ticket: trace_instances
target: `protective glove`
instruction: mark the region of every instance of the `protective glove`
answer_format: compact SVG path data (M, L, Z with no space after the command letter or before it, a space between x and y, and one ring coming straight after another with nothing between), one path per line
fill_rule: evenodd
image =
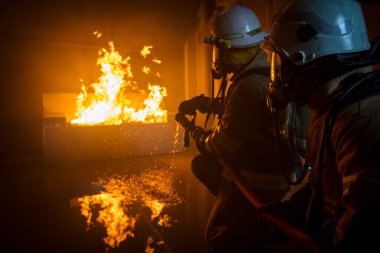
M196 111L197 110L202 113L206 113L211 103L211 99L210 97L206 97L202 94L200 95L195 97L189 100L186 100L180 103L178 110L180 113L188 115L195 115Z
M184 114L178 112L175 116L175 120L179 123L184 127L186 132L190 133L191 136L194 140L196 144L199 151L204 154L209 153L205 146L206 137L212 133L212 131L206 131L201 127L197 126L187 118Z
M191 133L191 135L194 140L199 151L203 154L212 154L207 150L206 145L206 140L208 136L212 134L212 132L211 130L205 131L202 127L196 126L194 130Z
M175 120L185 128L185 130L191 133L194 131L195 127L194 123L189 120L185 115L185 114L178 112L175 116Z
M195 141L200 140L204 137L206 132L205 131L202 127L197 126L196 125L194 129L191 133L191 134L192 137Z

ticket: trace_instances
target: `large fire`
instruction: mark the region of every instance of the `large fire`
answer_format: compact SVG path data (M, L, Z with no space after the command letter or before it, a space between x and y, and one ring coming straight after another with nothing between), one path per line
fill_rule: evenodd
M119 125L123 123L141 122L142 123L162 123L167 122L167 111L161 108L161 103L163 102L163 98L167 96L166 88L156 84L148 84L149 93L143 90L139 90L136 83L133 79L133 75L129 57L123 58L115 49L113 41L109 42L109 49L102 48L99 52L99 57L96 64L100 66L101 74L97 82L92 83L88 88L82 83L81 87L82 91L77 97L77 109L75 115L75 119L71 120L71 124L76 125ZM126 97L127 88L136 91L147 98L139 105L132 105L131 100ZM146 58L150 53L152 46L144 46L140 53L143 58ZM141 71L147 74L153 74L151 70L148 66L144 66ZM152 62L156 64L160 64L161 60L153 57ZM93 94L88 93L89 88L94 90ZM101 33L93 33L99 38ZM160 77L158 71L154 76Z
M151 214L150 221L155 224L164 228L172 226L173 220L166 214L162 214L163 208L172 207L182 202L182 197L177 194L174 190L175 179L172 171L165 169L156 169L144 171L139 174L128 177L114 176L103 181L105 190L99 194L95 195L89 195L79 198L82 215L86 217L88 226L94 225L94 220L102 224L106 229L107 236L104 238L104 242L112 248L120 246L120 243L128 238L135 236L134 230L141 214L139 209L136 210L136 206L149 208ZM94 217L95 213L95 207L100 207L101 209L98 213L98 217ZM152 243L151 239L148 239L148 246ZM157 243L163 243L158 241Z
M81 206L81 214L85 217L89 229L95 225L95 221L105 226L107 236L103 240L107 246L112 248L119 247L121 242L137 234L136 229L145 216L150 223L161 228L170 228L175 221L164 212L165 208L172 207L184 201L175 191L175 182L174 173L168 169L151 169L129 176L114 175L108 178L99 179L105 190L95 195L87 195L78 199ZM166 89L157 84L147 84L149 92L139 89L133 75L129 57L123 58L116 50L113 42L108 42L109 49L101 48L97 64L100 68L101 74L97 81L87 86L82 82L82 91L77 97L77 108L74 119L69 122L73 125L83 126L94 125L120 125L126 123L167 123L167 111L161 108L163 98L167 96ZM154 252L154 246L162 245L163 241L149 235L146 239L146 252ZM152 46L144 46L139 55L145 59L150 59L153 64L161 64L161 60L154 57L149 58ZM144 66L140 69L142 73L160 78L160 74L148 66ZM135 93L139 96L138 103L128 96ZM178 124L174 141L178 141ZM94 33L98 39L101 33ZM148 210L149 215L143 215ZM176 146L177 142L172 144Z

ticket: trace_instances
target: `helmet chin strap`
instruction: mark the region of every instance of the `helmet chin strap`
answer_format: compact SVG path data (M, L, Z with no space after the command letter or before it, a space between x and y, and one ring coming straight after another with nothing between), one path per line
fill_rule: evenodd
M215 77L213 74L214 71L211 71L212 75L212 87L211 94L212 92L211 98L212 100L211 105L215 103L213 103L216 99L220 98L220 103L223 103L224 101L226 91L227 83L227 74L225 73L219 72L217 76L219 78L215 78ZM210 105L207 111L204 127L206 130L207 123L211 114L212 107ZM221 84L216 96L215 95L215 79L222 79ZM218 116L219 118L223 112L223 109Z

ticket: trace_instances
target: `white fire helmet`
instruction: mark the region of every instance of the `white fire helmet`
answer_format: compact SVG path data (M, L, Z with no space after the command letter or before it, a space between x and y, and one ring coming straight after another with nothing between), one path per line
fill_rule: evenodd
M258 18L254 12L250 9L244 6L240 5L234 5L219 15L215 17L215 19L211 26L212 40L219 40L221 39L229 42L232 48L245 48L255 46L261 44L265 39L264 37L268 34L262 30L261 24Z
M289 101L293 100L304 103L319 83L319 79L323 80L336 71L333 67L337 60L333 56L365 51L370 48L365 22L360 4L354 0L292 0L275 16L267 41L261 45L271 57L271 72L269 88L270 107L276 109L282 109ZM323 68L326 62L331 64L330 68ZM321 69L325 69L321 75Z
M360 4L354 0L298 0L289 2L276 16L272 25L268 41L264 43L263 47L286 58L296 65L303 65L321 57L329 55L340 54L363 51L370 48L365 22Z

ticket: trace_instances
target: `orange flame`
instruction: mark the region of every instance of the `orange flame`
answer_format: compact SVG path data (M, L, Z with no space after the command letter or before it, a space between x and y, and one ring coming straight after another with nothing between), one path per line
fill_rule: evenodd
M148 170L137 175L134 175L128 178L124 178L116 176L103 182L105 191L97 195L85 196L79 199L81 206L81 214L86 218L87 226L93 225L95 206L100 206L102 209L95 220L106 227L107 235L103 241L112 248L119 246L121 242L130 237L134 237L134 229L138 214L132 214L132 205L137 204L147 206L151 211L151 221L163 227L170 227L172 221L169 216L165 214L160 217L163 208L177 205L183 201L181 197L174 191L174 185L175 179L173 173L167 169L158 169L154 170Z
M100 67L102 74L98 79L98 81L89 85L94 89L94 94L89 95L87 89L83 83L81 87L82 91L77 97L77 108L74 119L70 122L75 125L119 125L123 123L137 122L148 123L163 123L167 121L167 111L161 108L162 99L167 96L166 88L155 85L148 84L149 93L140 108L130 107L131 101L125 97L126 88L137 89L136 82L132 80L133 76L130 63L129 64L130 57L124 58L116 51L113 43L111 40L109 50L104 48L99 51L99 57L97 63ZM151 46L145 46L141 53L145 58L150 52ZM146 92L140 90L141 94ZM149 71L148 66L145 71Z

